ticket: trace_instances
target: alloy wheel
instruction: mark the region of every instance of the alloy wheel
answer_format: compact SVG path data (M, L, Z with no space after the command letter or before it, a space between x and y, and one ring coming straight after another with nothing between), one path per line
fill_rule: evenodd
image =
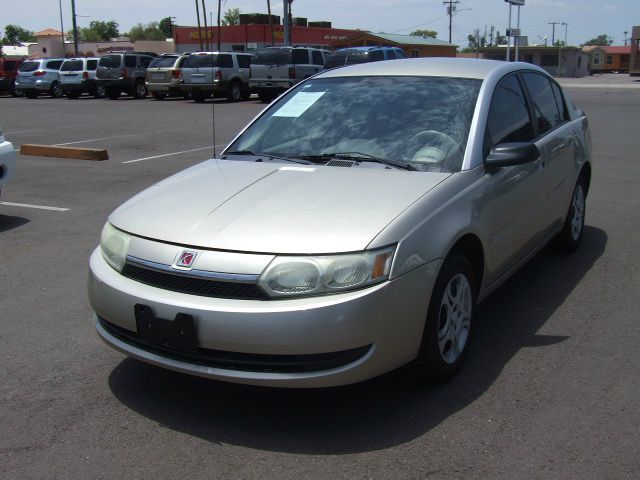
M473 302L470 282L464 274L459 273L451 278L444 291L440 304L438 322L438 344L441 357L445 363L452 364L456 362L463 351L468 339L471 324L472 306Z
M572 201L571 233L573 240L578 240L580 237L584 222L585 200L582 185L578 184L575 189Z

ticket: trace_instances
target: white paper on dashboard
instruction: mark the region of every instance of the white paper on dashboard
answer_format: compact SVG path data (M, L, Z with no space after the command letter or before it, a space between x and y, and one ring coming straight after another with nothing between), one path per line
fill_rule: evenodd
M284 105L273 114L273 116L284 117L298 117L304 113L309 108L320 98L324 95L325 92L300 92L295 95Z

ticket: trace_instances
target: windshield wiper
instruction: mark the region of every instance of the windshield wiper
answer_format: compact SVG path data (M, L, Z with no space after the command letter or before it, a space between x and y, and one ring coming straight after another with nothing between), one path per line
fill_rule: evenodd
M335 152L312 155L296 155L297 158L314 161L321 161L333 159L339 159L352 160L362 162L374 162L401 169L413 171L417 171L417 168L408 163L398 162L392 160L384 159L360 152L354 152Z
M288 157L282 156L261 152L254 152L250 150L240 150L236 151L229 151L225 152L225 155L240 155L245 156L266 157L270 159L275 159L284 160L289 162L307 165L311 163L307 161L293 159Z

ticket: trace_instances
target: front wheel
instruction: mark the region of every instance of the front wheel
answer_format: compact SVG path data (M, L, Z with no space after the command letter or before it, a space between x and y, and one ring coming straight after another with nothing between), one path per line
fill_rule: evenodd
M51 97L56 98L61 98L64 94L64 93L59 83L60 82L53 82L49 90Z
M457 373L463 362L468 349L475 306L476 292L475 276L472 266L466 257L459 253L453 253L445 260L434 286L426 320L420 352L415 364L421 377L431 381L442 382L452 378Z
M570 253L576 251L581 242L583 234L586 206L586 183L581 174L576 183L563 228L554 241L553 245L557 250Z

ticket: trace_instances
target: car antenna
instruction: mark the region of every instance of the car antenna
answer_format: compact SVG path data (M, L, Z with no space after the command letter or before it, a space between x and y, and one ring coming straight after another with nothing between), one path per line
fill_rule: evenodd
M217 62L218 55L212 56L211 68L212 96L212 113L213 147L213 158L217 157L216 156L216 138L215 117L215 90L214 86L215 72L215 66Z

